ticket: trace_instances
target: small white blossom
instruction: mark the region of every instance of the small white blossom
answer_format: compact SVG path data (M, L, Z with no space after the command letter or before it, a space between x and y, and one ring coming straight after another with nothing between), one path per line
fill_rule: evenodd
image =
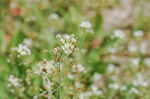
M122 30L118 29L114 31L114 37L119 37L117 38L124 39L125 38L125 34Z
M18 57L27 55L31 55L31 51L30 50L26 45L20 44L19 43L18 47L17 47L11 49L17 51L18 55Z
M29 47L31 46L33 42L32 39L25 38L23 41L23 44Z
M92 81L95 82L97 82L101 80L102 79L102 75L98 73L94 73L93 78L92 76Z
M69 79L74 79L74 76L72 74L68 73L67 76Z
M112 64L108 64L107 71L108 73L112 73L115 69L115 66Z
M16 87L20 87L20 84L22 80L18 78L14 77L14 75L10 75L8 79L9 82L8 87L10 87L12 85Z
M80 25L79 23L79 27L87 28L91 28L91 23L89 21L86 21L82 22Z
M120 84L118 83L112 83L114 84L110 84L109 87L110 88L117 90L120 88Z
M132 34L136 37L140 37L144 35L142 30L137 30L139 31L136 31Z
M55 70L56 68L54 66L54 61L48 61L44 60L42 61L37 64L36 65L36 70L35 68L34 73L40 75L40 74L43 75L47 75L45 76L52 74Z
M127 86L123 85L120 87L120 90L125 91L123 90L127 90Z
M144 64L148 67L150 67L150 58L145 58L144 60Z
M140 61L140 58L138 57L136 58L134 58L130 60L133 65L138 66Z
M139 94L139 92L136 88L132 88L129 90L129 93L133 94L131 93L135 94Z
M66 54L68 55L72 53L74 48L74 43L76 43L76 39L74 38L74 34L68 35L69 34L65 34L61 35L59 33L56 37L61 41L63 45L61 47L62 51Z
M59 16L55 13L53 13L49 15L48 19L55 19L55 20L59 19Z
M138 48L138 46L136 42L134 41L130 41L128 45L128 51L131 52L137 52Z

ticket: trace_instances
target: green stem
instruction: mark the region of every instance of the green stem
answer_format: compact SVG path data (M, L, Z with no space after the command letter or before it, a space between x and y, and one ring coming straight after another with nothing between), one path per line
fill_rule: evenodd
M61 62L62 52L63 52L62 50L60 55L59 62L59 99L61 99Z

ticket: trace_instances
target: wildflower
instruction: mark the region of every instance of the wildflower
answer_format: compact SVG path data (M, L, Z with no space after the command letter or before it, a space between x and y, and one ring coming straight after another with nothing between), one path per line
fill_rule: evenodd
M110 88L117 90L120 88L120 84L118 83L112 83L114 84L110 84L109 87Z
M134 41L130 41L128 45L128 51L131 52L136 52L138 50L138 46L136 42Z
M54 61L48 61L44 60L42 61L37 64L36 63L36 68L34 72L36 74L40 75L40 74L45 76L46 75L47 76L53 73L55 70L56 69L53 64L54 64Z
M55 13L53 13L49 15L48 19L55 19L55 20L59 19L59 16Z
M120 87L120 91L121 90L123 91L127 89L127 86L123 85Z
M101 95L102 93L103 92L97 89L99 88L95 85L93 84L91 85L92 93L95 95Z
M78 64L77 67L78 71L81 72L86 73L85 67L81 64Z
M142 54L146 54L146 53L148 50L148 43L146 42L149 42L145 40L141 42L139 46L139 49Z
M139 65L140 59L139 57L135 58L134 58L130 60L132 64L136 66Z
M72 74L68 73L67 76L69 79L74 79L74 76Z
M31 51L30 50L26 45L20 44L19 43L18 47L12 48L12 50L16 50L18 54L18 57L27 55L31 55Z
M139 94L139 91L135 88L131 88L129 91L129 93Z
M56 37L61 41L63 45L61 47L62 51L66 54L68 55L72 53L74 48L74 44L76 43L76 39L74 38L74 34L69 35L67 34L62 35L58 34Z
M115 66L112 64L108 64L107 71L107 72L111 73L115 70Z
M86 21L82 22L80 25L79 23L79 27L87 28L91 28L91 25L89 21Z
M102 79L102 75L98 73L94 73L93 78L92 76L92 81L95 82L97 82Z
M23 40L23 44L29 47L32 45L33 41L30 39L26 38Z
M10 87L12 85L16 87L20 87L20 83L22 80L18 78L14 77L14 75L10 75L8 79L9 82L8 87Z
M123 31L119 29L118 29L114 31L114 37L119 37L117 38L124 39L125 37L125 35Z
M145 58L144 60L144 64L148 67L150 67L150 58Z
M137 30L139 31L136 31L132 34L136 37L140 37L143 36L143 31L141 30Z

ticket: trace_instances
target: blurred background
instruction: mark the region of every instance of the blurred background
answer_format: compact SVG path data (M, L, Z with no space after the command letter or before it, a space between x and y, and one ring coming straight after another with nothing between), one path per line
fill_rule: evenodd
M41 78L33 74L33 67L40 61L44 59L49 60L55 60L55 56L52 49L60 45L60 43L56 37L57 34L74 34L77 41L78 50L75 51L64 60L64 64L71 69L65 70L62 79L62 83L63 99L149 99L150 97L150 46L150 0L0 0L0 99L51 99L58 99L57 91L50 94L49 98L45 93L41 95L41 94L45 89L43 86ZM26 49L28 54L24 56L18 56L15 51L19 44L27 45ZM68 65L74 63L79 69L76 75L68 70L73 69ZM53 76L50 80L56 83L56 86L52 86L52 90L57 88L57 76ZM18 88L19 81L21 83ZM38 95L38 98L33 97Z

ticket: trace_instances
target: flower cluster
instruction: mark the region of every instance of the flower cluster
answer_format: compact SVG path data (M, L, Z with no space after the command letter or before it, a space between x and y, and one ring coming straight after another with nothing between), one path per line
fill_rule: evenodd
M14 75L10 75L8 79L8 83L9 81L8 86L8 87L15 86L16 87L20 87L20 83L22 80L18 78L14 77Z
M61 41L63 45L62 44L61 48L57 47L56 49L55 47L55 51L57 51L61 49L64 53L68 55L72 53L74 48L75 42L76 44L76 39L74 38L74 34L68 35L69 34L65 34L61 35L59 33L56 37Z
M91 28L91 25L89 21L86 21L82 22L80 25L79 23L79 27L86 28Z
M40 75L47 76L51 74L55 71L55 68L53 64L54 64L54 61L50 61L44 60L42 61L37 64L36 63L36 68L34 72L36 74Z

